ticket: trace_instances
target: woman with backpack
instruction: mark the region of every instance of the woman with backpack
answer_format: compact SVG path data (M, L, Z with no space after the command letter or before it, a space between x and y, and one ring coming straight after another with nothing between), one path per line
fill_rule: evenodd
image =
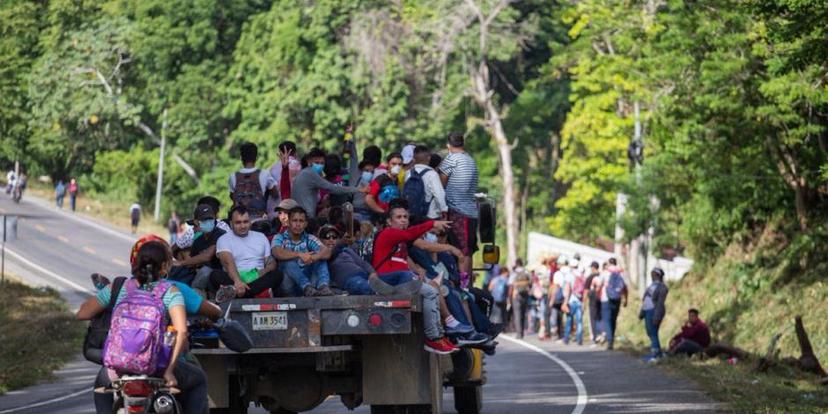
M207 400L206 375L198 366L182 358L188 339L184 296L178 288L163 278L172 266L172 254L167 244L157 241L151 241L143 244L137 252L133 268L133 277L124 282L116 297L112 298L111 286L105 286L93 297L84 302L76 314L79 320L88 320L107 309L111 301L115 301L109 333L104 348L103 362L109 373L110 379L126 374L142 374L163 377L167 386L181 389L182 393L178 398L185 413L206 413L208 409ZM164 334L168 329L168 322L175 329L175 338L172 347L164 345ZM147 335L141 336L131 335L137 330L147 331ZM98 405L95 410L99 413L112 412Z

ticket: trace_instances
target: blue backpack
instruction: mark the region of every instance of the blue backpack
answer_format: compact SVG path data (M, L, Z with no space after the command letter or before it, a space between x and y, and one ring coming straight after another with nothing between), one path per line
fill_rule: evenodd
M507 278L498 277L495 284L494 288L491 293L493 298L496 303L502 303L507 301Z
M403 188L403 197L408 203L410 215L414 217L426 217L428 213L429 207L431 200L426 201L425 186L422 176L432 169L429 168L425 169L420 173L416 171L416 167L410 170L410 175Z
M609 278L606 290L608 298L612 300L617 300L621 299L623 291L625 287L625 283L622 275L618 272L612 272Z

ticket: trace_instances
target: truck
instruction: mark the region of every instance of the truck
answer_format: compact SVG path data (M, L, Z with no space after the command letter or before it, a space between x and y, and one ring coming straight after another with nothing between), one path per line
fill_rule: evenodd
M232 301L227 309L228 317L241 323L253 340L253 347L245 353L236 353L217 344L192 350L207 375L211 414L245 414L251 402L275 414L286 414L310 411L328 398L338 396L345 408L351 410L361 405L369 405L372 414L412 414L443 413L443 389L452 388L456 409L460 414L478 414L482 408L482 388L485 383L484 354L478 349L464 348L450 355L436 355L425 351L422 317L422 302L419 296L351 296L239 299ZM491 204L481 203L481 211L480 240L484 245L484 263L493 264L499 260L499 250L494 243L494 209Z

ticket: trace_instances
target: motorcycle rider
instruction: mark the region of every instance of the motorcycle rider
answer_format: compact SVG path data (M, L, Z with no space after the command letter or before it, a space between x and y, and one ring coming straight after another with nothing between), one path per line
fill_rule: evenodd
M172 372L179 388L183 392L177 397L185 413L207 413L207 385L206 374L197 364L188 360L189 356L182 355ZM216 305L205 300L190 287L180 282L171 281L182 298L186 314L205 316L215 321L221 316L221 309ZM78 309L77 318L81 320L88 320L104 310L111 297L109 286L104 286L95 297L89 299ZM163 246L164 250L169 253L169 247L163 239L154 235L148 235L139 239L134 245L130 254L130 261L134 274L139 264L139 253L142 247L150 243L156 243ZM113 413L113 407L114 397L112 393L102 393L94 392L94 401L97 414L106 414ZM95 388L111 388L111 380L105 367L101 367L95 381ZM169 269L171 263L166 263L162 269ZM119 298L126 292L122 289ZM107 303L103 303L104 298Z

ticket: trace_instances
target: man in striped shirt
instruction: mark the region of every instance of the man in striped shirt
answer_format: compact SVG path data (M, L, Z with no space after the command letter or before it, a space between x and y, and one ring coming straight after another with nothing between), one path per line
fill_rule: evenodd
M461 250L464 256L461 265L461 271L470 274L472 267L471 257L477 249L478 205L475 197L478 187L478 169L475 161L464 149L464 138L461 133L453 132L448 135L448 154L439 166L441 179L445 187L446 199L448 206L448 220L452 222L449 241Z

